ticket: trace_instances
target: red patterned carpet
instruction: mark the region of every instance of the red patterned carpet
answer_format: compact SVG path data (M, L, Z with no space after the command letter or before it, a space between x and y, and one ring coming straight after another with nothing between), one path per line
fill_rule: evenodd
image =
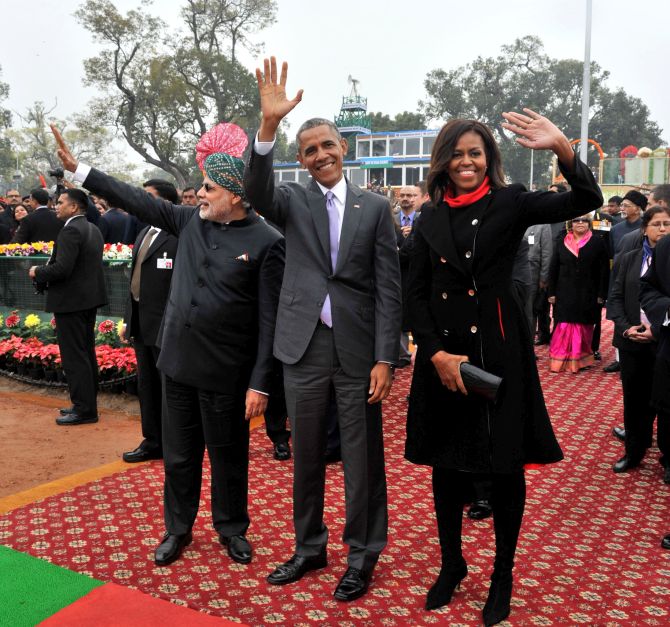
M331 594L346 566L345 551L340 541L343 524L343 491L341 465L329 467L326 515L331 534L330 566L290 586L274 587L264 582L268 571L292 554L291 493L291 464L273 461L263 429L253 432L250 485L251 539L256 553L250 566L234 565L217 542L209 520L209 484L205 485L194 541L181 560L164 569L154 566L152 552L163 532L161 463L146 464L0 516L1 543L102 580L129 586L211 614L254 625L479 625L493 558L492 521L464 521L464 549L470 572L449 606L437 612L423 611L424 595L440 568L428 470L403 461L405 400L411 373L401 372L384 413L389 488L390 544L381 557L369 595L351 604L336 603ZM610 436L611 426L621 423L621 397L618 376L603 374L601 363L579 375L549 374L546 349L538 351L545 393L566 460L554 466L528 471L529 496L519 549L512 612L508 625L670 625L670 552L660 549L660 538L670 532L670 486L663 485L657 450L651 450L640 469L624 475L613 475L610 464L620 456L623 447ZM608 363L614 352L607 348L602 363ZM610 346L608 332L602 346Z

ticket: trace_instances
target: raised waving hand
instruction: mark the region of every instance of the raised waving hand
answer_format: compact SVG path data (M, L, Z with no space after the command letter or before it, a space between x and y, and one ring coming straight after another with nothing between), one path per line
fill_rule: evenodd
M292 100L287 99L286 86L288 67L287 62L283 62L280 75L278 80L276 57L265 58L263 71L259 68L255 69L259 92L262 118L259 134L259 141L273 141L276 130L281 121L302 99L303 92L301 88Z

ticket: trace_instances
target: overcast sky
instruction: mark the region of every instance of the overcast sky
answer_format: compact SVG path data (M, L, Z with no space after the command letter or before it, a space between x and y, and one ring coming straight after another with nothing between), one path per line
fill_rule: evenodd
M439 0L388 1L340 0L325 2L317 0L278 0L277 24L256 36L265 43L265 51L289 62L288 92L291 97L299 87L305 90L304 99L289 120L294 124L312 116L333 117L338 111L342 96L348 93L348 74L360 81L359 92L368 98L369 109L394 115L404 110L416 110L418 101L425 96L423 84L426 73L438 67L449 69L471 62L475 57L498 55L501 46L530 33L541 38L550 57L583 59L586 0L486 0L458 2ZM2 80L10 84L9 109L20 112L37 99L58 104L54 114L61 118L85 108L94 91L82 87L83 59L95 54L99 47L72 16L81 0L1 0L3 19ZM670 139L670 95L667 85L668 48L662 25L670 25L670 0L593 0L592 58L611 73L609 87L621 87L647 104L666 141ZM176 27L181 0L155 0L154 7L168 23ZM139 5L138 0L114 0L122 13ZM257 61L249 57L244 60L252 71Z

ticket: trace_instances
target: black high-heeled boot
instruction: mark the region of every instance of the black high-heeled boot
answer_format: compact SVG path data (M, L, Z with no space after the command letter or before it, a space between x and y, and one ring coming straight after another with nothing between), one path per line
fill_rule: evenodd
M483 622L486 627L499 623L509 616L513 584L513 574L514 560L525 504L526 489L523 471L513 473L492 475L493 481L492 503L496 544L496 553L488 598L483 609Z
M433 610L448 604L451 600L454 591L467 574L467 566L461 551L461 536L463 508L465 502L463 481L458 472L433 469L433 488L442 562L440 574L429 590L426 599L425 610Z
M510 613L510 606L513 584L513 578L511 570L500 574L494 572L491 578L491 584L488 597L483 610L483 622L486 627L498 624L507 618Z
M454 569L443 567L437 579L427 594L425 606L425 610L434 610L450 603L454 591L460 587L460 583L467 575L467 565L463 559L462 565Z

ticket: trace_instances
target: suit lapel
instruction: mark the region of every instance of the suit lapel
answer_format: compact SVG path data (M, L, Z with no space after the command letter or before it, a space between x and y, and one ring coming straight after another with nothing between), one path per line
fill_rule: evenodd
M325 197L318 186L313 180L307 189L307 197L308 203L317 234L326 258L328 267L331 265L330 256L329 223Z
M165 231L161 230L155 237L148 250L146 256L145 254L145 259L154 253L164 242L168 237Z
M441 202L438 206L431 211L428 215L423 215L421 219L421 232L424 238L429 244L433 250L463 274L467 276L468 274L461 263L453 237L449 208L446 204Z
M342 227L339 240L339 247L336 270L342 267L346 260L349 254L354 236L358 228L362 213L362 193L351 185L347 183L347 192Z

